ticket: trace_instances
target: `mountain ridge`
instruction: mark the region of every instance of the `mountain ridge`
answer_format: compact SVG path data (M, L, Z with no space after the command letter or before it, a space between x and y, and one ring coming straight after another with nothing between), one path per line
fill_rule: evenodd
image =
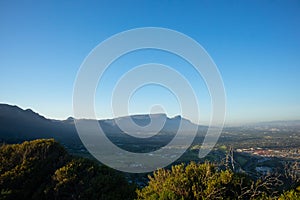
M91 120L89 119L74 119L72 116L64 120L49 119L30 109L23 109L15 105L4 104L0 104L0 141L9 142L21 142L25 140L30 140L42 138L55 138L56 140L71 144L81 142L75 126L74 120ZM127 133L120 129L119 123L123 124L123 127L130 132L148 132L157 131L157 126L148 126L151 120L155 122L165 121L161 130L161 134L172 134L178 130L180 123L186 132L193 129L197 129L199 126L180 116L176 116L170 119L165 113L160 113L158 114L142 114L120 117L112 119L97 120L101 127L108 137L127 137ZM131 120L140 126L132 128L127 126ZM130 136L128 140L132 139Z

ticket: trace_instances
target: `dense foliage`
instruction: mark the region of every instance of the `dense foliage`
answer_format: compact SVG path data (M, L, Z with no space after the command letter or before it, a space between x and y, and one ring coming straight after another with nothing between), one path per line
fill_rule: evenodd
M160 169L154 172L153 176L149 176L149 181L147 186L136 190L136 187L128 183L123 174L90 160L82 158L76 158L69 155L61 145L51 139L45 140L45 139L11 145L1 145L0 150L0 199L10 199L14 200L23 199L103 199L107 200L112 199L169 199L171 200L182 199L192 200L197 199L205 200L214 199L264 199L293 200L300 199L300 188L299 175L295 170L287 171L290 174L288 179L289 187L277 176L267 175L259 179L254 180L245 174L233 172L232 170L223 168L217 165L209 163L197 164L193 162L187 165L183 164L175 165L170 169Z
M198 164L193 162L186 166L184 164L172 166L171 170L161 169L157 170L153 175L148 177L150 180L147 186L137 191L138 199L150 199L173 200L186 199L190 200L195 199L206 199L204 200L213 199L281 199L279 200L288 199L300 199L300 194L298 189L285 192L281 195L277 193L280 185L280 180L275 177L277 176L266 176L264 179L254 180L244 174L234 173L230 170L221 170L216 166L210 163Z
M92 161L81 158L74 158L68 155L64 148L52 139L48 140L37 140L20 144L10 145L2 145L0 149L0 188L1 192L0 199L90 199L133 199L135 188L129 185L124 177L115 171Z

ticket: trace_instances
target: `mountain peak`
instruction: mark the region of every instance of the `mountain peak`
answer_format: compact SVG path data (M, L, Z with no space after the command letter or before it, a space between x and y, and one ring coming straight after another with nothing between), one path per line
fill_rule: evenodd
M1 113L0 111L0 116L5 116L6 118L10 117L12 118L19 117L23 117L28 119L39 118L37 119L48 120L43 116L35 112L31 109L28 109L24 110L21 108L15 105L1 104L0 103L0 107Z
M182 119L181 115L177 115L172 118L174 119Z
M74 121L75 118L74 118L70 116L71 117L69 117L64 121Z

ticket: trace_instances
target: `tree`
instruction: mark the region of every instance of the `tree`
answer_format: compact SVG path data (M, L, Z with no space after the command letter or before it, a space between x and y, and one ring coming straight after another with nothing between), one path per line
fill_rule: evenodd
M38 140L11 145L4 145L0 147L0 199L11 199L15 200L22 199L106 199L133 199L135 196L135 186L129 185L123 175L109 168L87 159L81 158L76 158L69 155L64 148L52 139L44 140Z
M55 172L56 169L62 166L68 158L68 155L64 148L52 139L47 140L37 140L20 144L8 145L4 145L0 147L0 177L1 199L31 199L36 197L34 196L40 196L46 186L46 183L51 180L51 174Z
M300 200L300 191L291 190L286 192L285 192L281 195L280 196L278 199L279 200Z
M133 199L135 187L129 186L125 178L119 173L107 167L103 166L99 166L99 164L87 159L79 158L81 159L74 159L64 166L56 171L52 178L53 178L53 184L51 190L48 194L52 192L54 199L103 199L107 200L112 199Z

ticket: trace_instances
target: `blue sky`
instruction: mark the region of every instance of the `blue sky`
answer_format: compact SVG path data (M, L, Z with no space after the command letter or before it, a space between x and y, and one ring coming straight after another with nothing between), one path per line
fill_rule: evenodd
M162 27L172 29L183 33L191 37L201 44L210 55L218 67L223 79L227 96L227 123L240 123L262 121L300 119L300 11L300 1L294 1L155 1L12 1L0 1L0 102L18 105L24 108L31 108L49 118L64 119L72 114L72 92L77 73L84 59L94 47L104 40L113 35L129 29L143 27ZM200 107L203 122L209 120L210 106L209 95L202 80L194 74L192 69L187 69L183 61L162 52L146 51L130 55L125 59L120 59L106 76L107 80L106 85L100 85L96 95L96 102L97 114L99 118L112 117L104 102L108 102L106 95L110 93L116 78L124 73L133 65L151 62L161 62L172 66L186 76L191 82L200 100ZM156 104L165 104L166 111L170 117L180 113L175 97L169 91L152 85L137 90L130 103L129 110L133 113L149 112L149 105ZM129 66L124 68L120 71L120 66Z

